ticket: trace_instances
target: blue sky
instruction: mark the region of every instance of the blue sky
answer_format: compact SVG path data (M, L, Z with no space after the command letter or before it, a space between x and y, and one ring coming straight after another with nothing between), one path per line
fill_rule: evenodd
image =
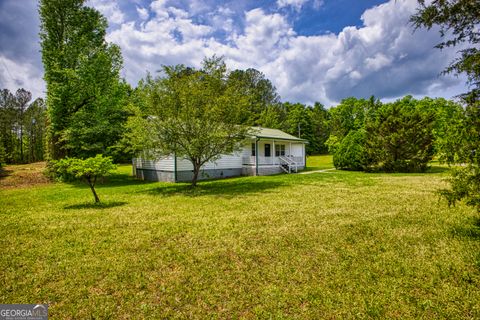
M455 50L438 50L433 46L440 41L437 30L419 30L414 32L408 20L417 7L417 0L292 0L260 1L138 0L88 0L87 5L93 6L105 15L109 22L107 40L116 43L121 47L124 59L123 75L133 86L149 71L154 72L163 65L182 64L199 66L203 58L214 54L225 57L229 69L255 68L261 71L274 83L283 101L310 103L318 101L329 107L348 96L367 97L374 95L387 101L409 94L419 97L428 96L450 98L465 90L464 79L438 75L455 56ZM39 23L35 0L0 0L0 88L6 87L12 90L23 86L37 96L44 96L45 88L38 35Z

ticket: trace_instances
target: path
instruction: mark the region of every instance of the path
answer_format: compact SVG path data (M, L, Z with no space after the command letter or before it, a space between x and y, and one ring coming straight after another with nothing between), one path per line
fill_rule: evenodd
M333 168L330 168L328 169L319 170L311 171L301 172L298 174L306 174L321 173L330 171L335 170L337 169Z

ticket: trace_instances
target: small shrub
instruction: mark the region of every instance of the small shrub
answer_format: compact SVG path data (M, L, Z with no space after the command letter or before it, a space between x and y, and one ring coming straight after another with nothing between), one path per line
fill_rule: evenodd
M112 157L104 157L101 155L96 155L98 156L85 159L71 158L66 158L50 162L48 171L51 175L55 176L57 180L67 181L78 180L82 180L88 184L94 197L96 203L101 202L95 190L95 185L98 179L104 177L117 167L112 161Z

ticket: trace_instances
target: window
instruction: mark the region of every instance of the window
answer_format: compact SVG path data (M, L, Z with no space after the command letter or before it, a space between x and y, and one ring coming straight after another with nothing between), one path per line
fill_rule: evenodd
M271 145L269 144L265 144L265 157L270 157L271 155Z
M255 143L252 143L251 146L251 156L255 156L256 154L256 148Z
M277 157L281 156L285 156L285 145L281 144L275 144L275 156Z

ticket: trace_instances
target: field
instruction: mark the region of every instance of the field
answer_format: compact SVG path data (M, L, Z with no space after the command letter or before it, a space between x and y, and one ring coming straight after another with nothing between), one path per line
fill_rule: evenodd
M11 166L5 179L11 179L7 187L0 184L0 303L48 303L51 319L202 318L253 318L325 319L361 318L480 319L480 220L473 210L462 204L450 209L434 192L445 185L446 168L436 167L426 174L371 174L338 171L259 177L248 177L202 182L194 192L185 184L151 183L136 181L129 176L131 168L125 164L97 190L103 205L94 206L88 186L80 184L47 184L42 181L30 187L14 180L13 175L20 167ZM309 157L310 170L328 169L331 159L327 156Z

